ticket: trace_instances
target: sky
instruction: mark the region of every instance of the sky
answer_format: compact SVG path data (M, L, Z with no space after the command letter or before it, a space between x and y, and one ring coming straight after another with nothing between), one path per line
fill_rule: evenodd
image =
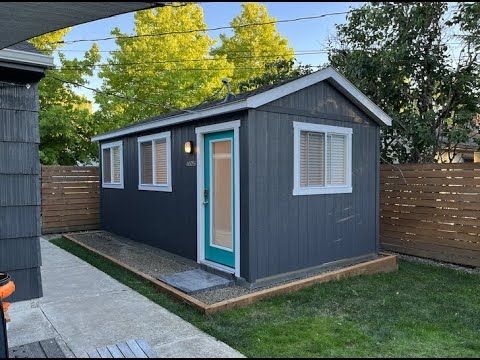
M335 25L345 22L346 15L337 15L324 18L277 24L278 31L289 40L289 44L296 52L308 50L318 50L326 47L328 38L336 34ZM302 2L264 2L270 15L276 17L278 20L317 15L327 13L347 11L361 6L362 2L326 2L322 3ZM76 26L67 34L64 40L91 39L106 37L110 35L110 31L115 27L119 27L122 32L133 34L134 18L133 12ZM199 2L204 10L205 22L208 28L224 26L228 26L232 19L241 12L241 2ZM91 46L90 42L82 43L67 44L60 50L69 58L76 57L83 58L83 52ZM327 62L327 54L297 55L297 60L303 64L321 65ZM97 42L101 51L115 50L116 46L114 40ZM77 92L93 101L93 95L91 91L81 88ZM94 76L90 81L90 87L100 88L101 80ZM213 38L217 38L221 32L229 34L229 31L223 30L221 31L210 31L209 35ZM103 63L108 53L101 53ZM54 59L58 65L58 58ZM94 103L94 110L98 109Z

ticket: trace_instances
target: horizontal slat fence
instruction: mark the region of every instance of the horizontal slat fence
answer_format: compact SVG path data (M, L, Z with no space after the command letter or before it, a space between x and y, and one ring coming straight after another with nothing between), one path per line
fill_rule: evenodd
M42 234L99 229L100 223L100 218L99 171L98 167L88 166L42 166L41 179L41 194Z
M383 249L416 256L476 267L480 266L480 163L464 163L462 164L424 164L382 165L380 179L381 186L380 201L380 242Z

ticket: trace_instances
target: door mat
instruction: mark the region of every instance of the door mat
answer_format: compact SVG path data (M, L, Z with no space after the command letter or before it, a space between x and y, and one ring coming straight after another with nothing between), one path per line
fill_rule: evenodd
M176 273L168 276L160 276L158 279L188 294L192 294L204 291L222 288L230 286L234 283L233 279L227 279L225 278L200 269L193 270Z

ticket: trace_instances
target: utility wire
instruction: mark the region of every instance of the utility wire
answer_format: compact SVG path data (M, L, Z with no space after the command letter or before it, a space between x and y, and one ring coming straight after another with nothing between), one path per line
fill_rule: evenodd
M101 67L120 66L143 65L163 64L174 63L196 62L213 61L219 61L224 60L217 58L199 58L195 59L179 59L156 61L146 62L144 61L140 62L136 62L114 63L116 62L109 63L91 64L87 64L80 66L66 66L60 68L62 69L81 69L84 67L89 67L94 68ZM229 58L228 60L254 59L273 58L279 58L291 55L290 53L286 54L277 54L261 55L251 56L237 57ZM319 50L315 51L300 53L294 53L293 56L312 55L320 54L329 52L326 50Z
M146 34L129 35L113 36L101 38L91 39L64 40L48 43L51 44L69 44L83 42L94 42L121 39L130 39L146 37L154 37L170 35L183 34L198 32L215 31L229 29L235 29L256 26L260 26L272 24L285 23L318 19L330 16L334 16L347 14L358 10L354 9L349 11L326 13L317 15L293 18L289 19L266 21L268 22L262 22L243 24L236 26L222 26L211 28L194 29L186 30L181 30L158 33Z
M188 109L182 109L171 107L167 107L163 105L156 103L149 102L137 99L120 94L106 91L99 90L80 83L59 78L51 75L48 75L45 77L55 80L64 84L71 85L77 87L81 87L94 92L95 93L118 98L134 103L146 105L150 106L161 107L165 110L170 112L174 111L178 111L190 113L195 113L199 112L194 110ZM196 106L200 105L208 101L212 96L210 96ZM215 93L217 96L223 88L223 84Z
M116 93L99 90L80 83L59 78L55 76L49 75L46 77L68 85L72 85L78 87L82 87L86 89L94 92L100 94L116 97L125 100L146 105L153 106L162 106L166 110L170 110L169 108L165 108L166 107L159 104L158 104L145 101L133 98L123 95Z

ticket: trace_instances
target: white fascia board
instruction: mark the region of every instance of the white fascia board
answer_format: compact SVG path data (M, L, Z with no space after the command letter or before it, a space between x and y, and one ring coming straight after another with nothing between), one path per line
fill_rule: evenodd
M203 118L222 114L246 109L246 100L230 103L202 110L195 111L187 114L183 114L161 119L129 128L119 130L114 132L96 136L91 138L92 141L101 141L120 136L124 136L130 134L166 126Z
M23 51L11 49L7 49L0 50L0 61L32 65L49 68L54 66L54 61L53 57L41 54L39 54Z
M92 137L91 141L99 141L165 126L227 113L251 108L255 109L297 91L325 80L333 80L337 87L341 88L342 93L368 113L380 123L391 126L392 122L391 118L356 87L332 67L329 67L324 69L264 92L247 98L245 100L224 104L202 110L192 111L186 114L182 114L158 120L109 133Z

